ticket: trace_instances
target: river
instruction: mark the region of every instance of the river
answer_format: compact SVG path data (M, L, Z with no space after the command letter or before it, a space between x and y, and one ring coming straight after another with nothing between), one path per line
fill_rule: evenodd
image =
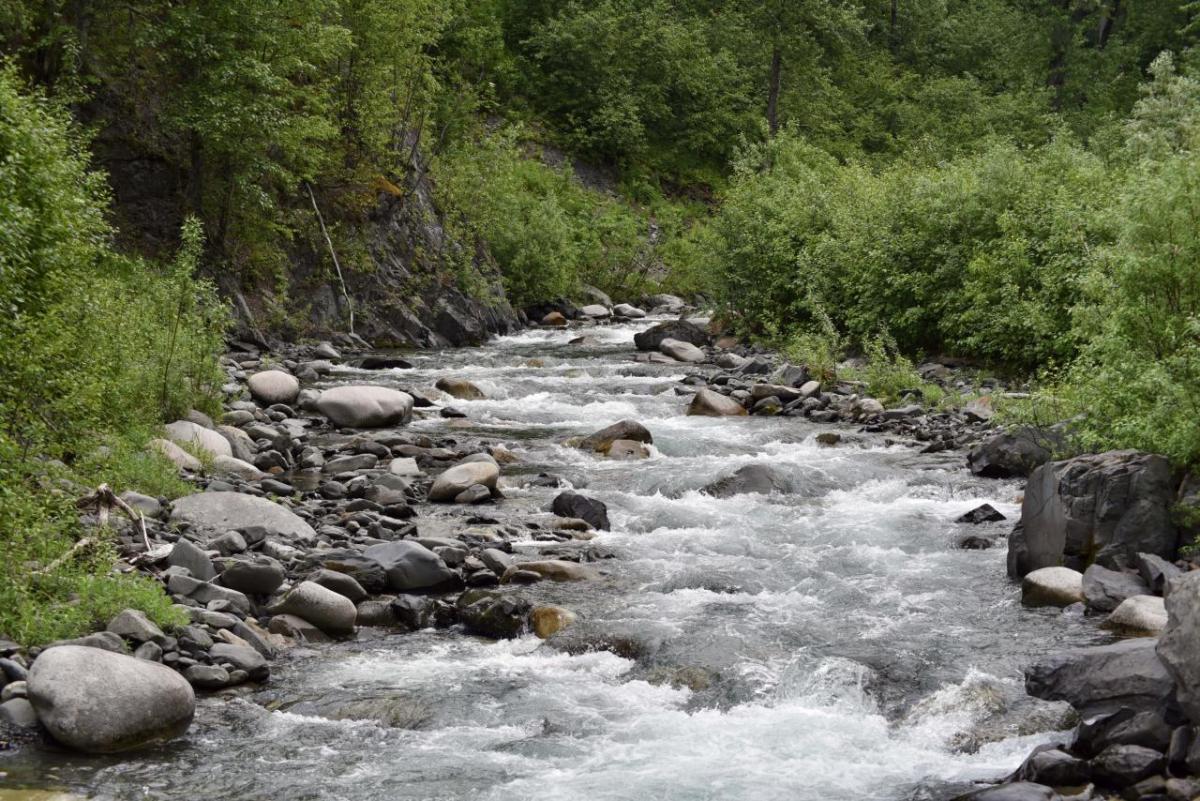
M686 367L633 363L633 334L647 323L580 330L533 330L494 340L485 347L414 354L412 370L340 371L332 379L418 387L449 374L476 382L489 398L454 402L472 424L456 429L439 416L418 419L411 428L433 435L505 441L520 461L503 469L505 500L495 507L421 509L421 534L447 537L469 525L500 530L507 522L536 520L559 490L527 483L542 472L559 476L608 504L613 530L580 545L606 574L599 582L536 585L520 591L578 612L577 631L558 647L531 637L495 642L447 629L397 635L368 630L354 642L294 650L274 663L270 685L246 696L202 700L192 732L169 746L119 759L25 754L0 766L15 779L60 786L103 799L364 799L485 799L731 801L939 798L970 780L999 776L1015 768L1058 717L1023 696L1021 668L1052 649L1094 641L1094 627L1056 610L1025 610L1004 574L1004 549L960 550L954 544L972 529L953 518L985 501L1015 520L1021 484L972 477L961 453L926 455L876 436L790 418L701 418L684 416L687 397L676 392ZM625 418L641 421L655 436L650 460L608 461L563 445L563 441ZM787 475L791 493L713 498L698 489L750 462L768 464ZM513 527L517 552L534 554L547 545ZM817 445L816 434L833 429L844 436L835 448ZM587 651L588 641L620 644L614 649ZM569 345L582 332L594 341ZM479 513L499 523L466 519Z

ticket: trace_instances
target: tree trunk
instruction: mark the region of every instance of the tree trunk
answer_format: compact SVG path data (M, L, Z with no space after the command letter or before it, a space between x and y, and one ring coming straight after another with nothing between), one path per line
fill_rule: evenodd
M778 104L781 82L782 56L780 47L776 44L772 50L767 111L767 119L770 137L774 137L778 130Z
M1098 49L1104 49L1110 36L1115 23L1115 19L1120 10L1120 0L1114 0L1110 8L1106 8L1102 10L1096 36L1096 45Z

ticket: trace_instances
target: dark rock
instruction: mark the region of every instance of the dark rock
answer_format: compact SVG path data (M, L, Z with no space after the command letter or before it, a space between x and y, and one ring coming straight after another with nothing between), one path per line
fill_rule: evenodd
M268 556L259 556L231 560L220 574L220 581L222 585L246 594L263 596L272 594L284 583L285 575L283 566L276 560Z
M1193 571L1171 580L1167 587L1165 605L1168 617L1167 626L1157 644L1158 655L1177 685L1177 698L1184 711L1194 723L1200 723L1200 571Z
M368 597L367 591L349 574L326 569L320 569L313 573L308 580L333 591L347 598L352 602L356 604Z
M1016 782L1009 784L1003 784L957 797L954 801L1063 801L1062 797L1050 787L1029 782Z
M411 631L422 629L433 625L437 606L435 601L429 597L405 594L397 596L390 604L397 624Z
M1096 780L1104 785L1119 788L1131 786L1155 774L1161 773L1165 767L1165 759L1163 754L1155 750L1135 745L1115 745L1107 748L1092 760L1092 768Z
M1017 778L1023 781L1052 786L1079 786L1090 782L1091 769L1086 761L1070 754L1060 748L1053 745L1039 747L1028 757L1016 773Z
M430 550L415 542L407 541L396 541L374 545L364 550L363 556L379 563L385 572L389 589L398 592L410 592L416 590L444 590L461 587L461 577L447 566L444 561Z
M1132 451L1116 451L1045 464L1033 471L1026 488L1019 527L1010 538L1008 566L1010 576L1019 577L1034 569L1061 564L1081 570L1093 561L1112 570L1137 566L1138 553L1150 553L1168 560L1175 558L1179 536L1169 513L1174 502L1174 485L1170 465L1164 457Z
M704 347L711 343L711 336L700 327L686 320L675 320L658 324L634 336L635 345L639 351L658 351L663 340L672 339L688 343L698 347Z
M1006 519L1004 515L989 504L985 503L967 512L955 519L955 523L978 524L1002 521Z
M387 576L382 564L354 550L344 549L328 552L320 555L320 564L327 569L349 575L369 593L382 593L387 587Z
M588 436L579 443L579 447L584 450L599 452L607 452L615 440L627 440L649 444L653 443L653 438L650 432L641 424L632 420L622 420Z
M748 464L738 469L731 475L717 480L705 486L702 491L714 497L726 498L741 494L761 494L784 493L791 491L791 484L784 475L770 466L761 464Z
M970 451L967 458L968 466L972 473L986 478L1009 478L1029 476L1034 469L1050 460L1055 449L1061 446L1062 438L1060 434L1049 430L1030 427L1023 427L991 437Z
M972 550L984 550L992 548L995 543L990 538L973 535L969 535L959 540L958 545L959 549Z
M1139 575L1149 588L1151 593L1158 595L1163 595L1167 584L1171 579L1184 574L1182 570L1174 564L1155 554L1139 553L1136 560Z
M412 363L407 360L397 356L381 355L369 355L356 360L354 364L361 369L370 370L409 369L413 367Z
M594 528L600 530L606 530L610 527L606 505L600 501L571 491L567 491L560 494L553 500L551 510L556 516L582 519L586 521Z
M485 591L472 590L462 594L457 604L459 617L469 632L497 639L507 639L519 636L527 630L532 605L528 600L509 594L490 593Z
M1124 600L1133 596L1149 594L1149 589L1137 575L1110 570L1099 565L1092 565L1083 574L1083 592L1086 604L1089 608L1100 611L1111 612Z
M1173 730L1156 710L1139 710L1129 707L1123 707L1115 712L1090 716L1081 721L1076 728L1071 745L1071 751L1089 759L1110 746L1117 745L1137 745L1164 751L1169 747Z
M212 580L216 575L216 570L207 554L193 543L182 537L175 542L167 561L170 566L185 567L193 577L202 581Z
M214 663L223 663L231 665L234 669L245 671L252 681L265 681L269 676L269 667L264 656L251 647L221 642L214 645L210 652L210 656Z
M1155 708L1173 695L1174 685L1169 674L1155 652L1155 642L1151 639L1139 638L1108 645L1087 647L1053 655L1025 671L1026 690L1031 695L1046 700L1065 700L1083 714L1094 714L1116 710L1124 706L1139 708Z

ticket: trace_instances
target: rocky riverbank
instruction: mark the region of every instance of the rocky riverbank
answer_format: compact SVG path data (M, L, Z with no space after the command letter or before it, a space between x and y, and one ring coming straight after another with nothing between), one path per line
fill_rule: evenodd
M265 683L281 654L352 636L356 629L406 631L457 626L471 634L502 640L531 632L575 653L610 651L632 658L652 647L642 635L618 637L579 621L576 608L533 590L544 581L604 590L614 569L610 551L592 539L610 526L609 508L568 476L523 473L511 439L488 434L460 408L487 402L485 389L463 376L445 375L428 385L404 381L411 364L396 355L348 350L349 341L266 351L238 342L227 358L229 403L220 422L196 414L170 425L157 446L205 491L173 502L127 493L123 499L145 516L146 534L129 522L117 533L125 567L157 576L191 622L179 631L163 632L135 612L121 613L101 632L73 643L26 652L4 643L5 717L29 741L41 726L60 743L92 752L116 751L171 737L191 720L195 692L233 694ZM801 367L708 334L702 321L646 322L626 358L679 366L686 376L672 389L691 416L794 417L829 426L816 435L819 445L835 448L859 435L884 436L928 454L970 451L971 468L978 476L1018 476L1044 456L1020 435L994 435L987 403L932 412L915 403L887 409L851 383L822 384ZM654 454L654 435L640 421L629 419L562 444L600 459L634 463ZM701 492L712 499L803 491L784 470L752 463L707 482ZM582 346L606 321L641 319L641 309L595 304L595 308L546 310L547 327L572 318ZM978 385L951 366L930 364L921 372L973 398L1003 387ZM986 506L963 514L962 524L984 523L984 535L963 537L960 546L977 549L995 544L996 510ZM542 509L503 499L506 487L558 487ZM358 381L356 370L388 370L388 386ZM95 676L126 676L120 686L91 686ZM438 434L414 429L412 420L439 420ZM675 311L672 299L662 299L658 312ZM692 672L697 687L713 680ZM536 554L521 546L537 542Z

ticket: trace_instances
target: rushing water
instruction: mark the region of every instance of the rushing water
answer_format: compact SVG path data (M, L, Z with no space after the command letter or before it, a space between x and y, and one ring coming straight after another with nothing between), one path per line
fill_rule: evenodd
M66 787L95 797L119 799L410 799L713 800L938 798L972 780L998 776L1014 768L1056 718L1023 697L1020 669L1044 652L1094 637L1083 621L1051 611L1022 609L1004 575L1003 548L971 552L953 547L968 530L952 519L983 501L1015 517L1020 484L975 479L962 468L962 454L925 455L846 428L839 447L819 447L814 436L829 428L793 418L698 419L683 415L686 399L675 391L686 368L634 363L632 336L643 325L590 329L591 343L567 344L579 332L533 331L499 339L485 347L417 355L414 370L340 372L333 379L426 388L443 374L471 379L489 399L453 402L473 423L462 430L432 416L412 425L432 435L505 441L521 461L504 469L506 501L485 514L522 521L543 513L557 489L526 485L539 472L560 476L608 503L614 529L583 546L601 557L602 581L568 585L544 583L523 591L579 612L578 633L621 646L610 650L553 647L532 637L497 643L446 630L394 636L370 631L352 643L293 651L276 662L270 687L240 698L203 700L190 735L156 751L119 759L24 755L0 766L14 780ZM625 417L643 422L655 437L653 458L636 463L607 461L561 444ZM717 499L698 489L750 462L768 464L788 474L794 492ZM467 526L464 509L440 509L420 518L422 533L444 537ZM527 540L516 550L532 554L545 544Z

